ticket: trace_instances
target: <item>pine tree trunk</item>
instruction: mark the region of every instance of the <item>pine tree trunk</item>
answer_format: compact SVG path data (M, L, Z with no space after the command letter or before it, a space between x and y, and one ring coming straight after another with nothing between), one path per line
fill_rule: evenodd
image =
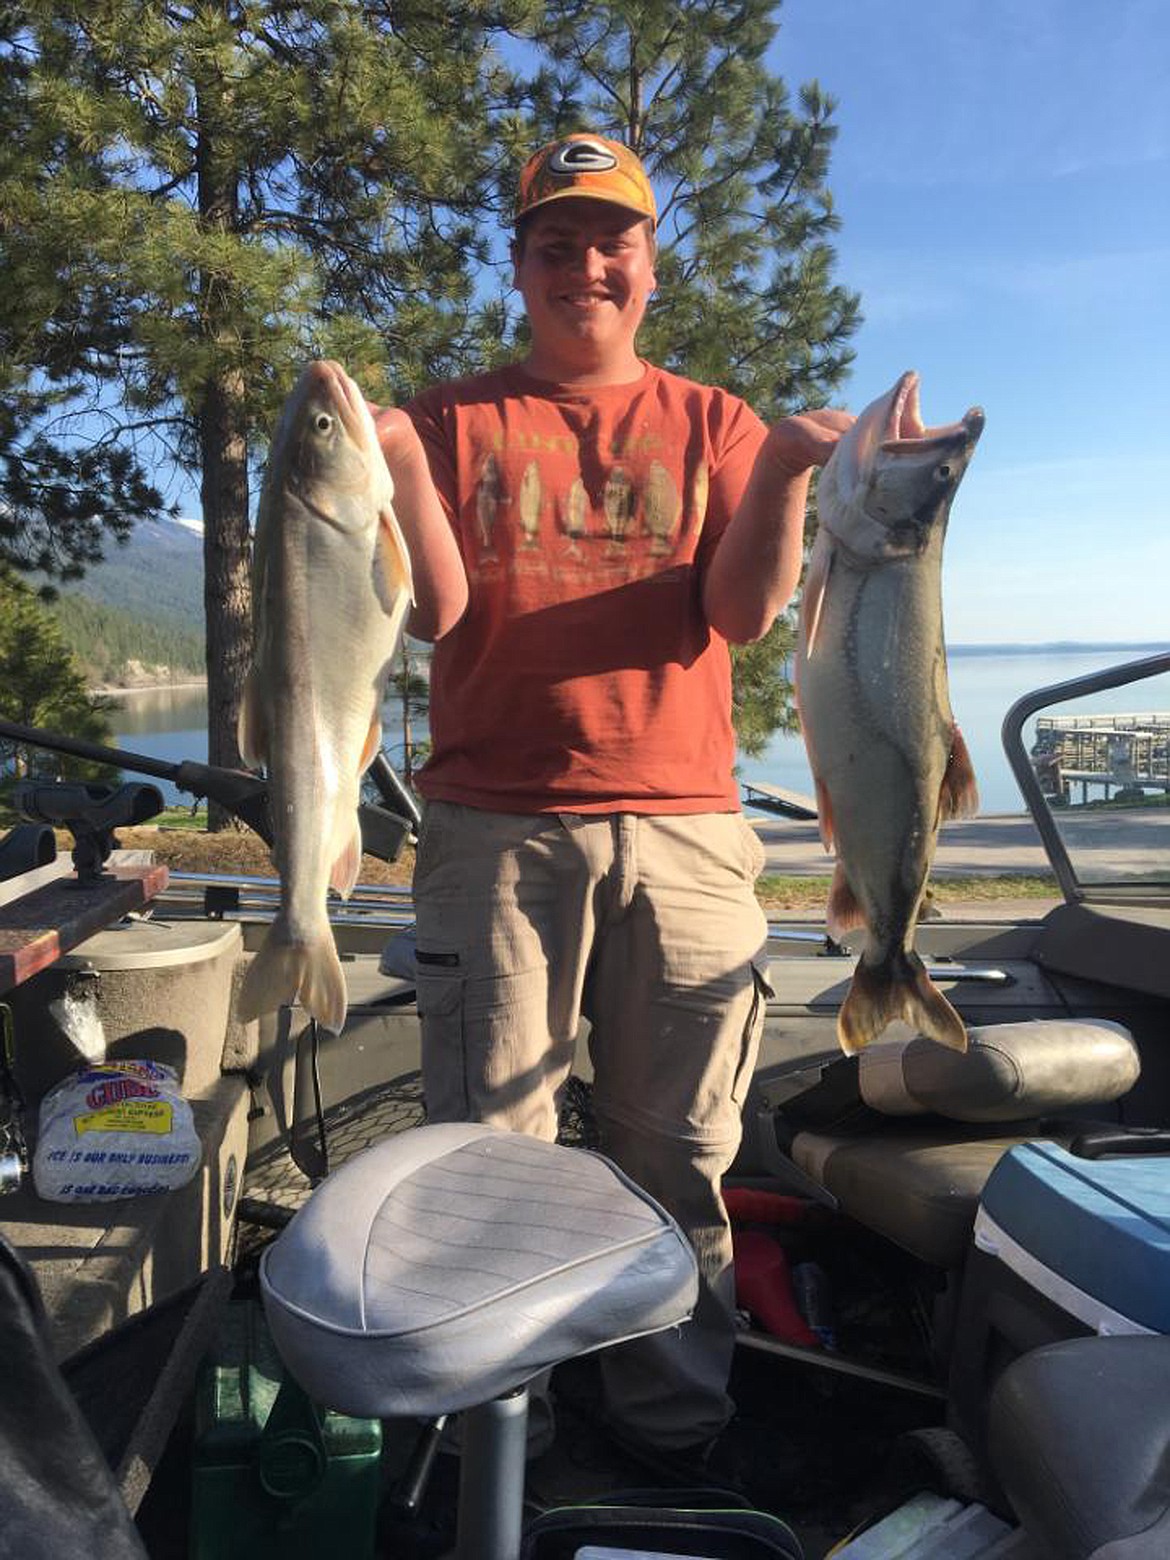
M217 377L207 388L200 425L202 448L202 504L204 528L204 592L208 702L209 763L224 767L240 767L241 761L236 735L241 692L251 655L250 535L248 521L248 481L242 381L237 369ZM238 826L230 813L209 801L208 826L211 831Z
M241 766L237 737L237 721L242 689L251 654L250 543L248 516L247 430L245 386L238 351L239 342L221 280L208 273L201 277L200 329L217 348L198 415L201 446L209 763L228 768ZM211 63L208 77L197 80L198 143L196 153L200 218L209 229L236 232L239 218L239 171L234 162L231 139L220 130L221 118L230 111L231 87ZM242 827L225 809L208 799L208 830Z

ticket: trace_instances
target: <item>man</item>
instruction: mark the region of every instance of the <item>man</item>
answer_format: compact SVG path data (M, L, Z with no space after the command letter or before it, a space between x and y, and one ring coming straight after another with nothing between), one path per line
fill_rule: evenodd
M532 337L522 363L425 392L402 413L381 412L378 427L396 481L414 564L416 607L410 631L432 639L431 755L417 782L427 802L415 878L418 990L427 1112L432 1120L477 1119L551 1138L581 1016L589 1019L595 1109L603 1150L674 1214L695 1246L703 1281L695 1319L680 1331L626 1345L601 1359L611 1427L627 1447L696 1474L734 1408L726 1392L733 1346L731 1244L719 1183L734 1156L764 1015L766 924L752 890L763 852L740 812L733 770L729 646L764 634L798 583L807 481L851 418L824 411L786 419L769 431L740 399L664 372L638 357L635 338L654 287L656 201L640 161L622 144L580 133L541 148L521 173L512 258Z

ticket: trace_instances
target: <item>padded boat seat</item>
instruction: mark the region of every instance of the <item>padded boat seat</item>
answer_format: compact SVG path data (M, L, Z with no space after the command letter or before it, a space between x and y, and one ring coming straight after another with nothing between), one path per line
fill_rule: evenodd
M324 1181L261 1259L261 1286L271 1334L288 1368L315 1401L353 1415L437 1417L495 1399L569 1357L681 1323L688 1317L697 1297L697 1271L691 1248L674 1220L609 1161L595 1154L476 1124L435 1124L394 1135L354 1157Z
M897 1130L872 1136L837 1136L803 1132L794 1139L791 1152L797 1165L830 1192L847 1215L926 1262L942 1268L960 1267L970 1243L981 1192L995 1164L1008 1149L1027 1138L997 1133L981 1137L961 1136L946 1130Z
M968 1248L983 1186L1004 1151L1039 1134L1039 1118L1113 1102L1134 1086L1139 1074L1138 1051L1127 1029L1111 1021L1035 1020L970 1028L967 1053L950 1051L923 1037L878 1043L859 1054L857 1082L865 1120L844 1130L805 1130L795 1134L789 1150L794 1163L835 1197L842 1211L926 1262L946 1269L961 1266ZM1042 1133L1059 1141L1062 1135L1046 1122Z
M1164 1560L1170 1553L1170 1337L1082 1337L1037 1348L1010 1364L997 1381L989 1407L989 1441L993 1466L1028 1536L1060 1560Z

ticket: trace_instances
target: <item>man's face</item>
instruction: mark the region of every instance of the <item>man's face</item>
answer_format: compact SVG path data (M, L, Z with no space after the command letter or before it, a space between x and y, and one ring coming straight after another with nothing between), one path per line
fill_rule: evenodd
M648 221L624 208L588 198L565 198L538 210L526 223L523 246L513 246L514 282L524 299L536 352L551 351L597 360L629 354L655 284L653 240Z

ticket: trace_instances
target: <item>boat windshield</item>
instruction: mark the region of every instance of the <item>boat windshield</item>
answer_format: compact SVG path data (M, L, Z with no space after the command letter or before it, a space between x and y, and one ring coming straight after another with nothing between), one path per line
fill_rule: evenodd
M1167 651L1033 692L1015 703L1004 720L1004 749L1067 900L1170 900L1170 655Z

